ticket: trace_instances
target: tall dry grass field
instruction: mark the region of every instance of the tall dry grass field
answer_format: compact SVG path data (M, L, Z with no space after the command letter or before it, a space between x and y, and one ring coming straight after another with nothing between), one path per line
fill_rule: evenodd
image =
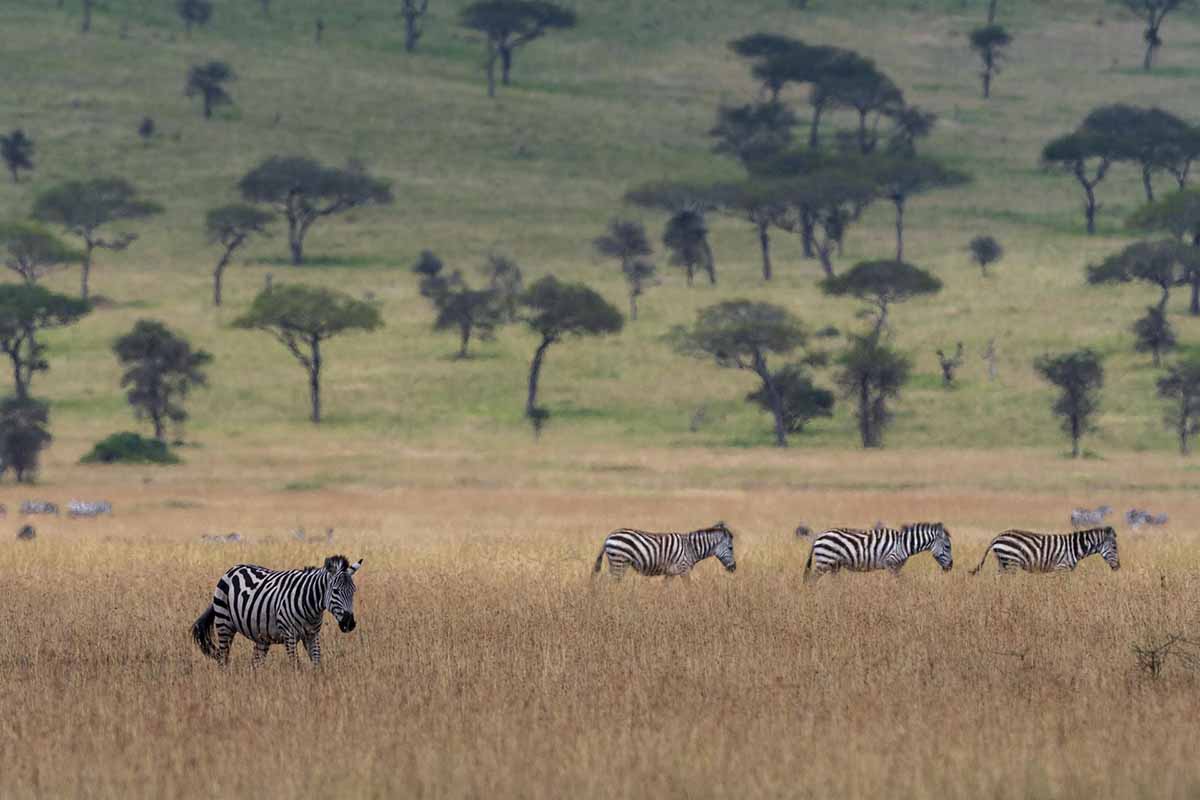
M1066 576L968 575L994 531L1015 523L1048 528L1062 518L1066 501L1060 493L988 488L989 462L953 462L946 489L721 489L678 486L639 494L604 472L593 491L565 488L423 488L282 493L229 486L181 500L179 487L100 488L118 507L111 519L40 521L35 543L0 542L5 601L0 607L0 797L414 796L457 797L1195 796L1200 786L1194 739L1200 679L1183 664L1168 662L1157 680L1139 672L1131 646L1199 629L1200 540L1185 524L1160 533L1121 534L1123 568L1114 574L1097 558ZM357 599L358 630L345 636L327 624L323 667L294 669L278 646L262 669L251 671L249 643L239 638L227 672L201 657L188 635L223 569L243 561L282 567L317 564L333 550L365 559ZM925 554L901 575L851 575L800 584L808 547L790 534L797 521L869 523L940 517L953 531L956 568L943 575ZM708 524L721 517L735 528L739 570L731 575L706 561L689 584L629 577L618 585L590 573L605 532L621 523L663 528ZM1105 495L1116 504L1147 497L1182 521L1200 512L1193 491L1165 486L1155 495L1114 488ZM336 528L334 545L296 543L288 532L299 525L322 536L325 524ZM199 534L235 529L247 538L242 545L201 545ZM1102 487L1120 468L1100 463L1091 479ZM911 471L916 484L937 470L932 456ZM1151 463L1141 479L1163 479Z

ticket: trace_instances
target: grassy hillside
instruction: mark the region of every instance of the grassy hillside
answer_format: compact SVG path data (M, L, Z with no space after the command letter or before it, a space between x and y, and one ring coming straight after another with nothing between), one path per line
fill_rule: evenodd
M190 436L223 458L268 466L267 445L285 437L360 458L378 444L503 449L527 436L520 414L532 336L510 327L469 362L452 362L453 338L430 332L431 314L407 268L424 247L470 273L491 250L516 257L530 279L548 272L590 283L623 308L624 288L615 266L594 256L588 243L616 213L642 218L658 242L663 216L621 207L622 192L644 179L736 175L734 164L710 154L706 132L718 103L750 99L757 89L724 44L732 36L767 29L852 48L877 60L914 102L938 112L941 122L924 149L975 175L970 187L917 200L910 206L907 257L944 278L943 294L895 310L896 342L917 364L887 443L895 447L1063 449L1044 387L1029 366L1040 352L1091 344L1108 356L1101 431L1087 446L1099 452L1173 447L1152 389L1157 372L1132 351L1131 323L1155 294L1147 288L1084 288L1082 267L1124 243L1121 220L1142 198L1135 170L1119 167L1103 185L1100 236L1083 237L1079 194L1072 180L1038 170L1040 145L1104 101L1158 104L1186 116L1200 62L1200 25L1186 17L1170 19L1158 71L1142 74L1140 26L1115 8L1100 3L1003 2L1000 17L1017 38L989 103L978 98L977 65L964 36L981 19L981 3L818 2L800 12L783 0L578 3L580 28L537 42L517 55L513 85L488 101L481 76L481 44L453 24L461 2L436 1L419 54L406 56L393 2L277 0L273 19L262 19L256 2L219 2L212 25L185 37L169 3L111 0L97 13L92 34L79 35L76 2L63 11L42 0L11 0L0 8L0 41L12 71L0 90L0 128L23 127L37 142L37 172L19 186L0 181L0 217L21 217L37 191L67 177L126 175L168 209L127 253L100 253L92 286L117 304L50 340L52 370L34 385L53 404L54 464L74 460L100 435L134 424L119 391L109 343L141 316L165 319L217 356L209 389L193 397ZM551 351L543 381L544 403L555 413L544 446L730 446L770 444L769 420L742 401L754 380L672 354L659 337L709 303L739 295L788 305L813 327L860 328L854 302L827 300L815 288L817 263L801 259L797 242L777 234L777 280L767 287L758 279L756 246L747 225L712 219L720 286L691 288L659 257L665 281L644 298L642 319L611 340L562 344ZM308 239L309 266L287 267L283 231L244 250L227 277L227 307L209 307L208 276L217 254L200 229L206 208L236 199L235 180L272 153L305 153L336 164L355 157L395 183L396 203L319 222ZM335 341L329 349L327 432L307 431L303 373L272 339L228 327L267 276L324 284L379 298L388 324L382 333ZM187 67L215 57L236 69L235 105L207 123L182 91ZM891 252L891 215L881 206L850 231L841 267ZM857 447L849 407L794 442L828 449ZM980 231L999 237L1008 255L986 281L968 263L964 245ZM933 350L961 339L969 352L958 391L942 391ZM1184 343L1200 341L1200 321L1186 317L1177 298L1171 319ZM1000 381L988 383L979 355L989 338L1000 348ZM145 114L155 118L161 133L145 147L134 132ZM692 433L688 422L702 405L708 422ZM54 286L74 291L74 273L54 277ZM327 25L319 48L311 35L318 15Z

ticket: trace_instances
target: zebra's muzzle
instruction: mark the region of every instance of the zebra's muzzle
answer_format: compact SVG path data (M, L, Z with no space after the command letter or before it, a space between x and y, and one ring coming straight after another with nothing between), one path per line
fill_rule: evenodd
M737 567L736 564L732 564L726 567L727 571L731 573L736 571Z
M352 631L356 628L356 620L352 614L349 614L338 620L339 629L344 633L348 633Z

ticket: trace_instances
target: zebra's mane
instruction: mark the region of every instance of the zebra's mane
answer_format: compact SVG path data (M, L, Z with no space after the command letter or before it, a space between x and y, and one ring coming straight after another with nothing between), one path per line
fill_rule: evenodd
M328 557L324 563L324 569L334 574L346 570L350 563L347 557L339 554Z
M929 522L921 522L917 523L906 524L901 527L901 532L917 532L922 530L942 533L946 533L944 523L940 522L931 523Z
M696 530L691 532L694 534L700 534L716 532L721 532L727 534L732 540L734 536L733 531L729 529L725 522L721 520L709 527Z

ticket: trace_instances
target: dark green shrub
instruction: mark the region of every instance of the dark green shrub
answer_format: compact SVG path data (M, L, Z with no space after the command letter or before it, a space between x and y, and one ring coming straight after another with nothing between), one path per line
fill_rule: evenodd
M170 451L165 442L152 438L146 438L134 432L121 432L110 435L96 444L91 451L81 459L81 463L90 463L175 464L181 460Z

